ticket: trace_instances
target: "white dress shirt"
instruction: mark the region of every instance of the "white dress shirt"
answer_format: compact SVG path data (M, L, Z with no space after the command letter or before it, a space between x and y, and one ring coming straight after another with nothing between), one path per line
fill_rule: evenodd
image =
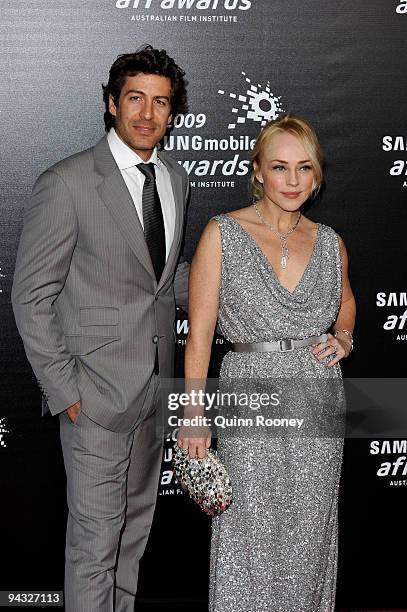
M155 167L156 180L156 184L161 203L165 232L166 254L166 261L172 244L174 235L176 210L170 175L167 168L158 157L156 148L154 149L150 159L146 162L142 159L126 144L119 137L112 127L107 136L107 140L112 154L121 173L132 198L142 227L144 228L142 208L142 195L145 177L142 173L136 166L140 163L154 163Z

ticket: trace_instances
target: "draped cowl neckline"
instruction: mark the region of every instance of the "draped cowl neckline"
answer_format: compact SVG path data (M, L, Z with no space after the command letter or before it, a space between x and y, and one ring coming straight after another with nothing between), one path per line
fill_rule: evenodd
M307 264L300 278L292 291L286 288L281 282L273 266L266 255L263 250L251 235L241 224L228 214L224 216L234 224L238 229L251 250L255 252L259 261L263 264L263 268L270 276L274 286L288 301L295 302L302 302L306 301L318 278L318 274L320 266L322 225L318 224L317 232L312 251Z

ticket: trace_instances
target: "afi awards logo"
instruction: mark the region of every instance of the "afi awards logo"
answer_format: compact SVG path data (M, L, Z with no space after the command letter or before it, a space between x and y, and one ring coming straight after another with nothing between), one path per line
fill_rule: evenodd
M407 14L407 0L400 0L402 1L398 2L395 10L397 14Z
M380 460L376 464L376 474L386 485L396 487L407 486L407 440L404 439L400 440L393 439L391 440L371 440L369 451L371 456L376 457Z
M233 101L227 112L227 131L222 132L222 125L208 126L206 113L190 114L175 117L173 134L164 138L164 150L176 152L198 152L192 158L178 160L190 176L191 186L197 188L235 188L236 178L247 177L250 168L249 154L256 140L248 134L249 126L255 126L255 135L269 121L276 118L284 110L280 102L281 98L273 93L269 81L265 86L253 83L246 73L242 72L245 83L241 93L232 92L227 95ZM226 96L224 89L218 89L218 95ZM244 128L242 133L237 132L240 126ZM220 113L214 114L218 122ZM211 137L204 137L205 130Z
M383 324L383 330L393 332L394 339L397 341L406 341L407 337L406 333L407 325L407 292L378 292L376 295L376 306L385 309L386 315L386 319Z
M252 7L252 0L116 0L115 6L119 9L126 9L137 10L139 13L132 13L130 21L169 22L196 23L198 22L211 23L227 22L235 24L238 20L238 16Z
M402 187L407 187L407 161L406 157L407 147L407 138L401 135L391 136L393 135L385 135L382 139L382 150L385 152L389 152L393 153L392 165L389 170L389 174L394 177L399 177L402 182ZM393 159L397 156L399 158L403 156L405 159Z

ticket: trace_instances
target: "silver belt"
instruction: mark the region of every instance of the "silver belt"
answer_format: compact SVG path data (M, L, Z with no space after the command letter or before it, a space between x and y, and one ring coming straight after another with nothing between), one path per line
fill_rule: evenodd
M300 348L321 342L325 342L329 337L325 333L319 336L312 336L305 339L298 340L294 339L284 339L275 341L267 342L241 343L233 343L231 346L231 350L235 352L288 352Z

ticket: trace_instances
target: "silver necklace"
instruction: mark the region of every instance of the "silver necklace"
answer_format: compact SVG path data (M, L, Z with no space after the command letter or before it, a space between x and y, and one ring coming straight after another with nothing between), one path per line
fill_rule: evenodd
M278 236L281 242L281 267L285 270L289 256L288 241L287 243L288 237L297 227L299 223L301 215L301 212L299 211L297 220L294 224L285 234L281 234L270 224L266 221L258 208L257 203L252 204L258 216L262 223L266 226Z

